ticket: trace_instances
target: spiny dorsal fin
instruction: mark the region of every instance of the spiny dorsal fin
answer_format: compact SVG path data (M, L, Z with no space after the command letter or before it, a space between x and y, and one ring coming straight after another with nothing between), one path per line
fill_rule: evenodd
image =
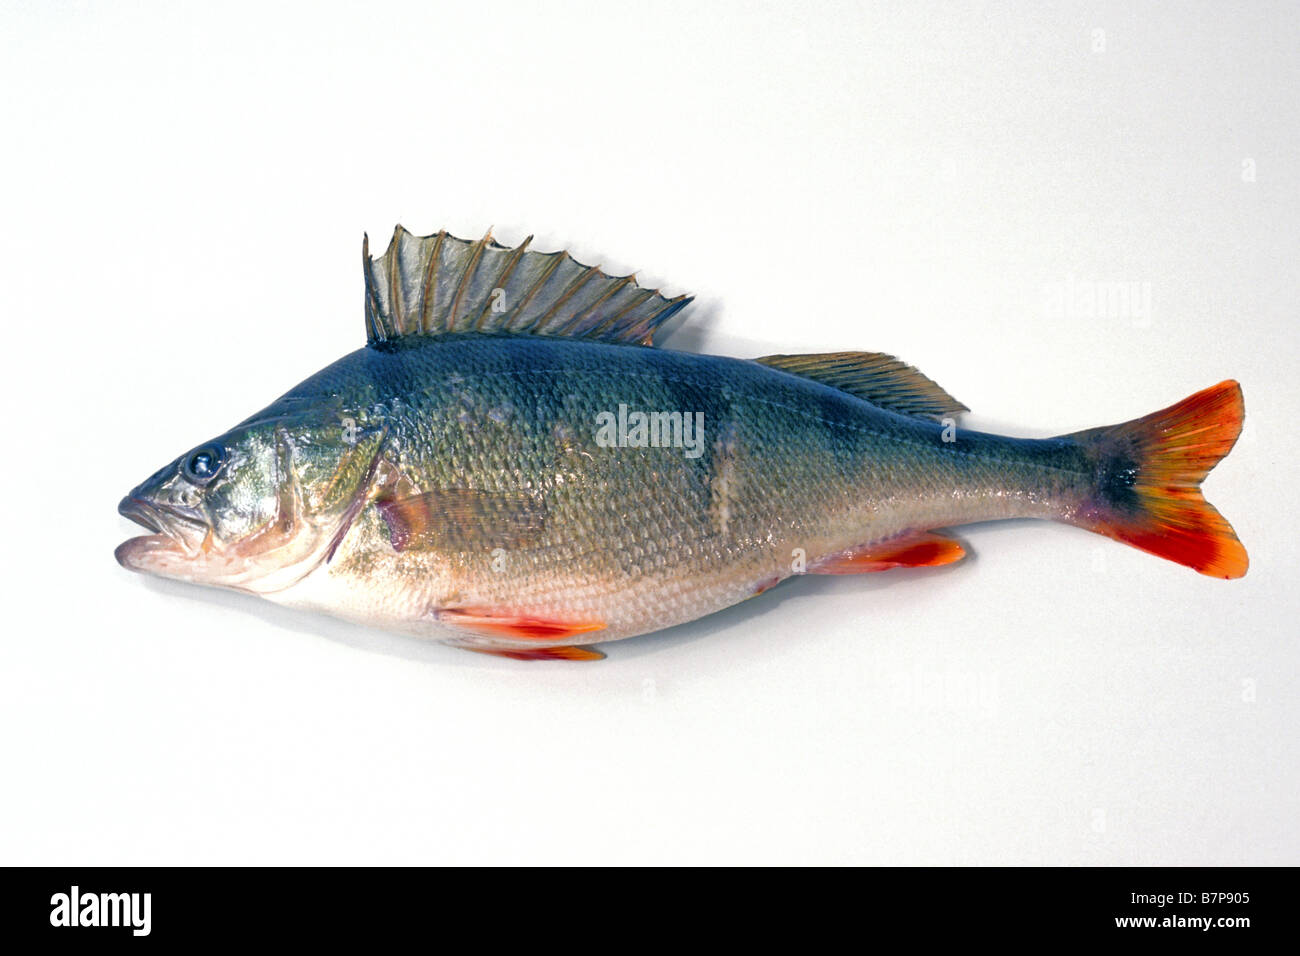
M365 305L368 343L373 344L408 335L435 335L453 332L513 332L651 345L655 330L692 300L685 295L669 299L637 285L634 275L617 277L576 261L568 252L537 253L527 249L531 236L515 248L502 246L488 234L476 241L461 240L443 231L427 237L416 237L398 225L385 253L376 261L369 255L368 236L362 245L366 287Z
M755 360L766 365L837 388L897 413L937 419L969 410L922 373L892 356L881 353L857 352L838 352L813 354L764 356Z

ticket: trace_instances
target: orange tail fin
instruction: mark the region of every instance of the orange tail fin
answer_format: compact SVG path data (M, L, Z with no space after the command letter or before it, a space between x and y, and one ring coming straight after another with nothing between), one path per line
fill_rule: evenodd
M1247 553L1228 522L1203 497L1198 487L1212 468L1231 450L1243 426L1244 406L1239 383L1229 380L1204 390L1168 408L1126 423L1067 435L1084 446L1096 467L1097 482L1093 493L1072 518L1070 522L1214 577L1239 578L1247 572Z

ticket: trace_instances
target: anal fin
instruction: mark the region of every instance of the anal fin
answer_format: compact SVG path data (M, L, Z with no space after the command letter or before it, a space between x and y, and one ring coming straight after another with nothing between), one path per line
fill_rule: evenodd
M929 567L946 565L962 559L966 554L960 543L950 538L927 532L908 535L842 552L820 562L809 568L809 573L835 575L878 572L901 567Z

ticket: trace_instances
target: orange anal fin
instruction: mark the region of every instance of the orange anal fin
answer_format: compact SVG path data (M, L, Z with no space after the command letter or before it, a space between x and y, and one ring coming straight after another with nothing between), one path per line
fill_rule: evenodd
M839 575L877 572L902 567L929 567L945 565L958 561L966 555L958 541L931 533L920 533L843 552L824 560L809 568L809 573Z
M589 619L555 620L489 608L455 608L438 610L436 619L441 623L482 635L515 639L546 641L562 640L579 634L602 630L605 626L603 621Z
M592 661L604 659L606 655L596 650L587 647L569 646L557 646L533 648L497 648L474 646L466 646L467 649L475 652L518 660L534 661L551 660L580 661Z

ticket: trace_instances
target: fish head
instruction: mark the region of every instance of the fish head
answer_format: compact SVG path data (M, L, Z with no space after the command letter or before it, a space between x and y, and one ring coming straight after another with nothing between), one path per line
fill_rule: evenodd
M118 511L151 532L123 542L114 552L119 563L128 569L191 582L267 594L292 586L327 558L365 501L383 439L380 430L359 428L353 419L320 422L267 414L189 450L136 486L120 502Z

